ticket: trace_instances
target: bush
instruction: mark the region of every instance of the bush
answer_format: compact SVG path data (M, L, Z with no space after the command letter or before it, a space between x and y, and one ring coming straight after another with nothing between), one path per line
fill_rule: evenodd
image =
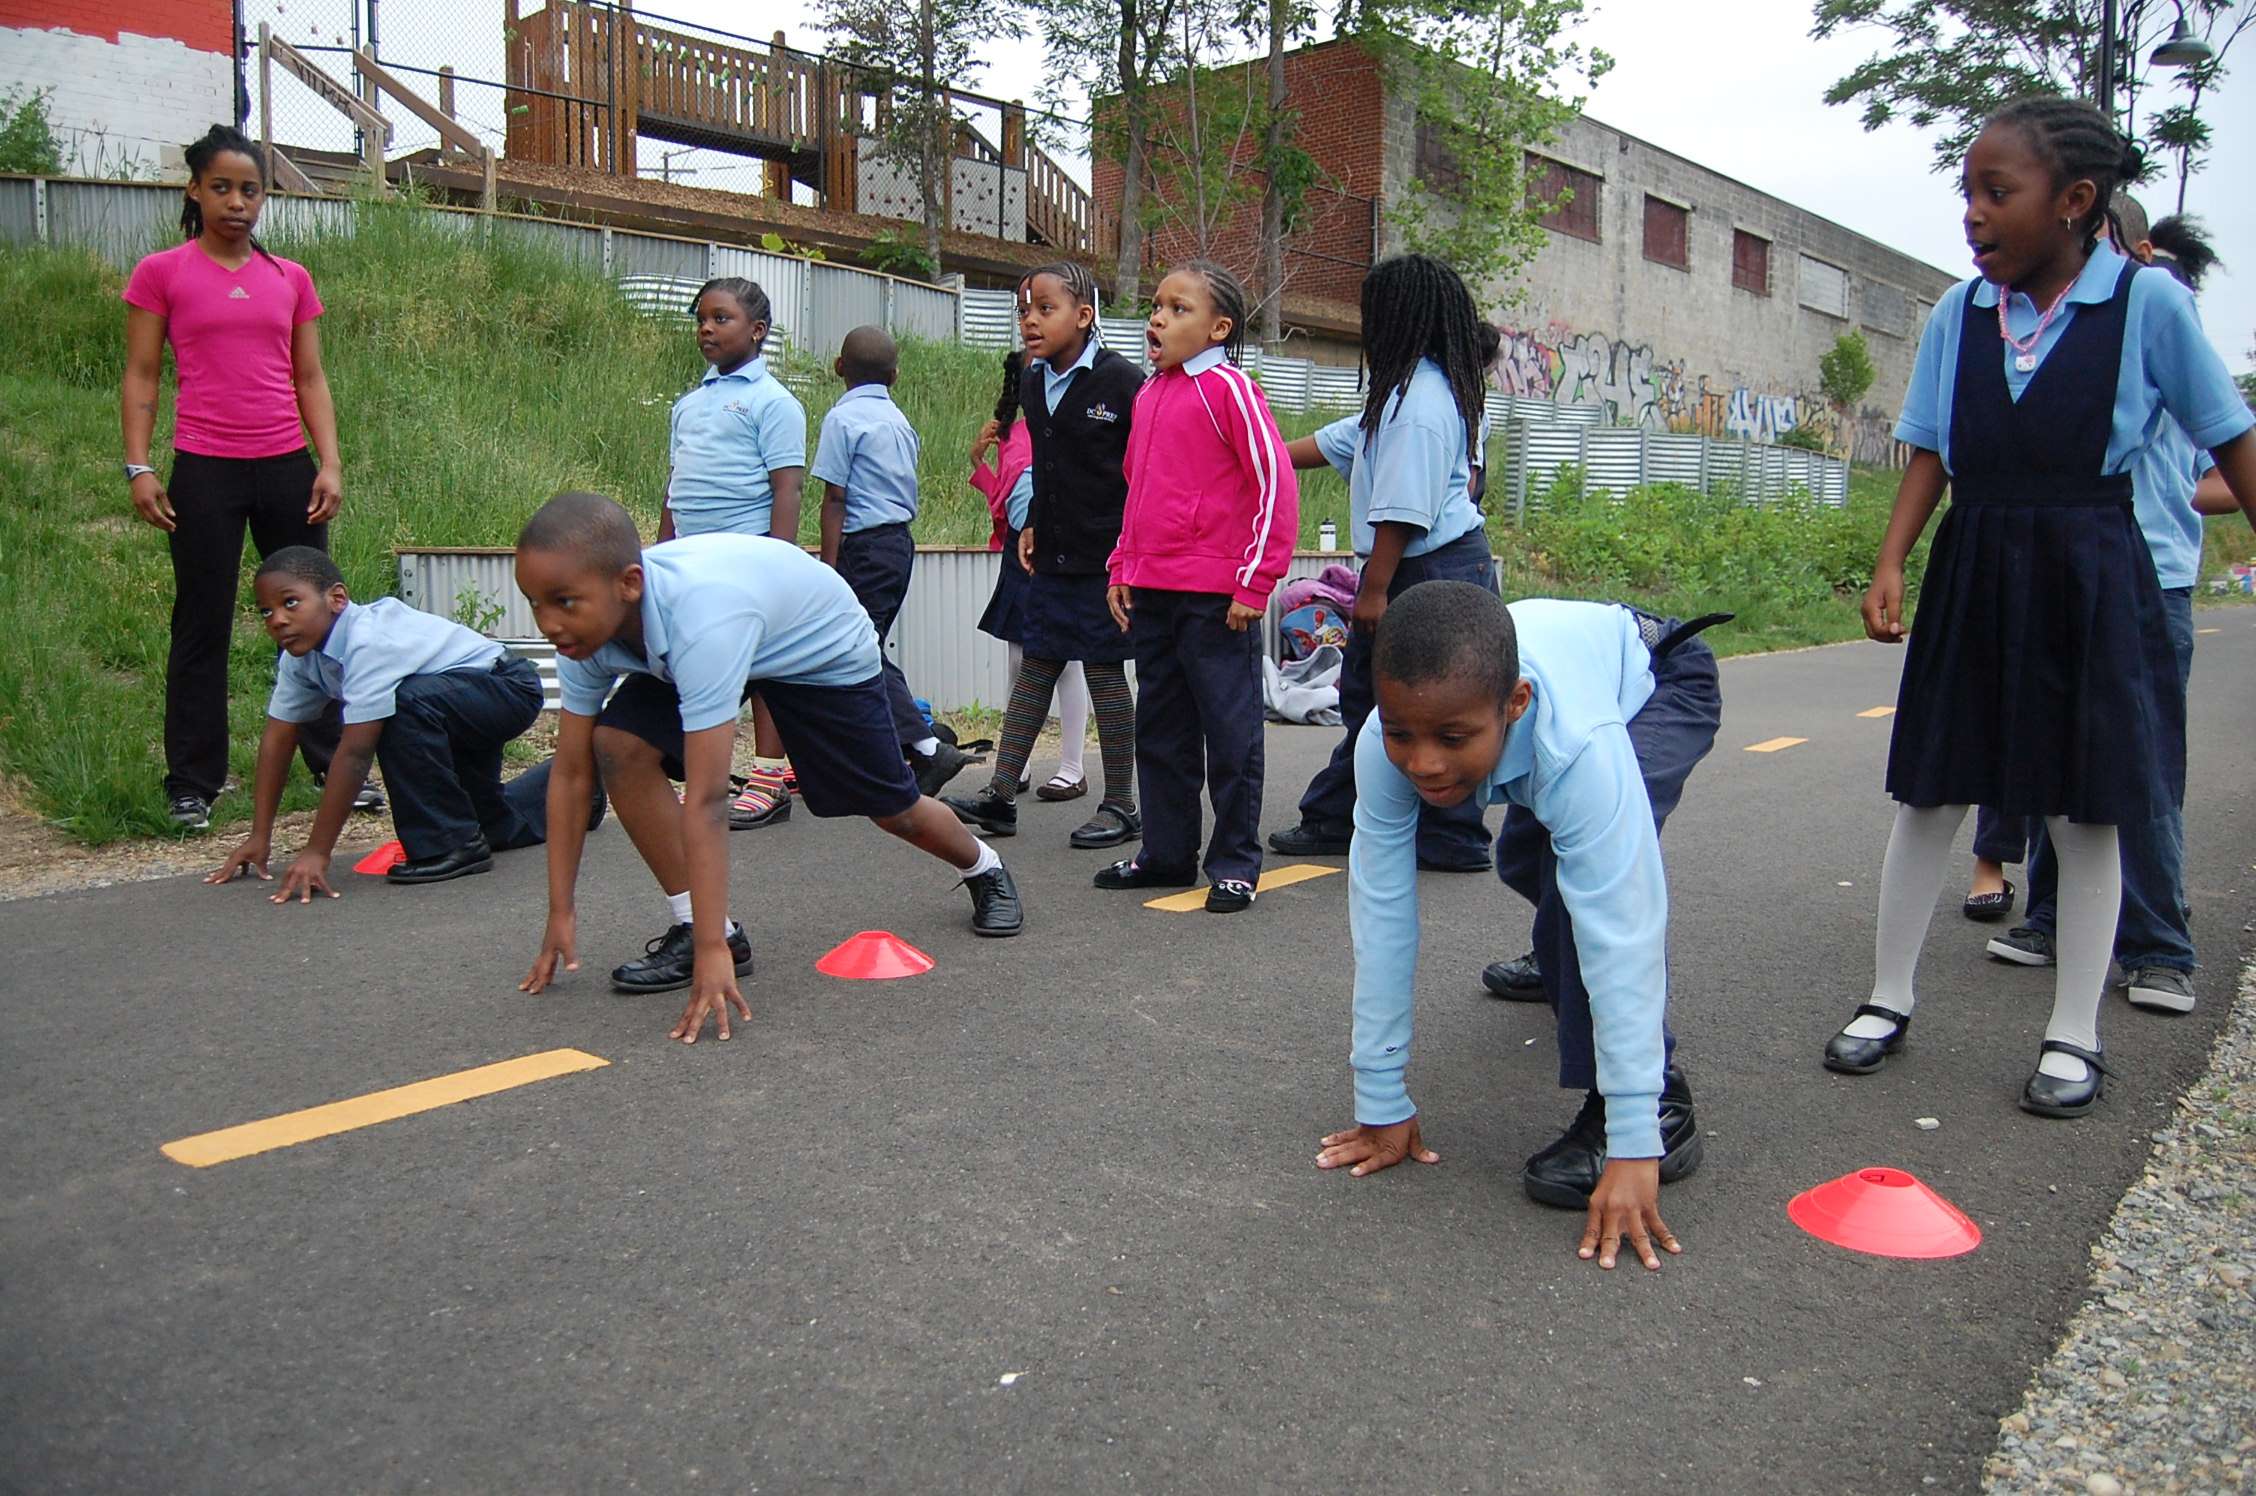
M40 176L60 175L62 168L61 145L51 126L47 108L48 89L33 90L28 96L13 88L0 96L0 173Z

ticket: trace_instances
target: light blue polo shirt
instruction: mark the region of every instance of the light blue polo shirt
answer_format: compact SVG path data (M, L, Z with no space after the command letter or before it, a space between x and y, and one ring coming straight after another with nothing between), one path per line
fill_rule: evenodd
M1407 389L1395 396L1375 435L1366 440L1360 428L1361 415L1346 416L1319 429L1315 436L1319 452L1349 480L1351 542L1358 555L1369 556L1375 543L1377 522L1399 522L1420 530L1403 551L1406 557L1425 555L1481 527L1481 516L1470 496L1470 468L1465 425L1444 372L1434 360L1422 358Z
M1032 467L1030 463L1027 468L1021 471L1005 501L1006 526L1014 530L1023 530L1027 522L1033 491Z
M2132 471L2137 457L2156 441L2163 426L2173 420L2198 449L2213 449L2249 429L2256 421L2202 330L2192 293L2168 273L2137 274L2130 289L2114 405L2113 427L2103 468L2110 475ZM1947 470L1951 465L1949 437L1966 297L1994 314L2001 288L1979 277L1954 286L1939 299L1922 337L1895 434L1898 440L1939 453ZM2035 344L2039 368L2081 308L2110 300L2125 257L2102 243L2079 274L2061 308ZM2008 324L2015 336L2025 338L2037 329L2042 313L2024 293L2013 292L2007 306ZM2001 342L1999 352L2011 396L2018 401L2036 372L2015 370L2012 354Z
M881 662L868 614L839 574L797 546L777 538L702 533L643 550L642 655L614 639L583 661L557 660L563 710L595 717L620 674L643 673L671 682L678 690L684 732L697 732L734 721L748 681L844 687L877 677Z
M1655 692L1650 656L1633 613L1614 604L1525 599L1509 605L1518 636L1521 675L1533 685L1533 703L1509 732L1498 763L1478 792L1482 803L1528 807L1549 833L1592 1013L1599 1091L1609 1099L1607 1128L1609 1153L1626 1159L1661 1156L1657 1101L1663 1084L1668 890L1650 803L1627 725ZM1420 939L1415 853L1421 797L1386 756L1380 715L1372 713L1357 740L1355 830L1350 849L1350 918L1356 961L1352 1052L1358 1122L1376 1126L1402 1121L1416 1113L1404 1080L1411 1045L1414 978Z
M806 465L806 418L798 399L768 372L764 358L754 358L728 375L710 367L701 383L677 400L671 413L670 476L667 501L680 536L720 531L752 535L767 535L772 522L772 471Z
M2203 476L2216 465L2208 454L2195 446L2173 419L2164 421L2153 443L2141 452L2133 468L2133 509L2152 556L2160 586L2166 589L2190 588L2198 582L2204 539L2203 517L2193 508L2193 494Z
M396 714L396 689L408 677L468 669L489 669L505 652L501 644L445 617L416 609L396 598L385 597L366 604L350 602L335 619L321 648L301 657L280 655L267 716L280 721L303 722L318 718L332 702L340 703L346 725L385 720Z
M1092 366L1100 349L1093 330L1079 357L1062 372L1057 370L1045 359L1041 364L1047 408L1054 415L1065 388L1077 373Z
M919 437L884 385L872 383L849 388L824 417L816 458L808 473L812 479L841 487L845 492L844 532L849 534L881 525L914 521L919 507L918 479Z

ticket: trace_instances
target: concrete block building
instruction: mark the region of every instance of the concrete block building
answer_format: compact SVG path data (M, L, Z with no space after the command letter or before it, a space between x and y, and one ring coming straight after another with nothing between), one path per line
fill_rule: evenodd
M0 96L46 91L49 119L63 146L63 171L75 176L148 178L178 169L178 149L214 124L238 120L235 16L231 0L0 0Z
M1555 203L1541 251L1509 282L1475 288L1485 311L1509 334L1498 383L1512 395L1601 407L1608 422L1765 440L1815 426L1858 461L1888 463L1897 457L1890 434L1926 315L1954 275L1639 138L1585 116L1567 122L1555 141L1528 153L1531 189ZM1437 132L1422 127L1413 102L1388 85L1384 66L1351 37L1299 50L1286 58L1289 104L1301 114L1301 143L1347 198L1368 199L1377 209L1360 220L1320 198L1306 228L1288 243L1286 321L1305 297L1351 304L1368 263L1405 247L1388 210L1416 179L1445 193L1452 168ZM1818 361L1843 332L1860 331L1871 350L1877 378L1858 409L1837 413L1818 392ZM1259 185L1244 208L1209 244L1209 253L1251 272ZM1159 267L1197 252L1180 231L1159 230L1148 244L1150 263ZM1118 201L1119 166L1096 163L1096 199ZM1325 356L1322 337L1288 338L1290 352Z

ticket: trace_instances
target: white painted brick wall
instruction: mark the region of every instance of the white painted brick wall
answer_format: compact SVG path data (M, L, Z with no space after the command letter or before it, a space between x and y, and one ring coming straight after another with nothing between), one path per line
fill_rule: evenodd
M234 114L233 65L228 55L194 50L178 41L123 34L116 43L67 31L0 27L0 92L47 90L49 119L64 148L63 172L70 175L150 177L165 172L169 147L175 166L179 147L203 134L213 123L233 122Z

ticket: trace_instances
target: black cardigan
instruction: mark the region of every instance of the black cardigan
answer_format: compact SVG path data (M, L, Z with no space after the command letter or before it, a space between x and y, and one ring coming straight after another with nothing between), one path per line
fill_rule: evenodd
M1032 361L1022 375L1021 410L1029 425L1033 490L1027 526L1035 532L1034 570L1057 575L1103 574L1120 536L1127 486L1123 468L1133 402L1144 377L1138 367L1109 349L1101 349L1090 367L1076 373L1062 392L1056 412L1050 412L1044 388L1045 364Z

